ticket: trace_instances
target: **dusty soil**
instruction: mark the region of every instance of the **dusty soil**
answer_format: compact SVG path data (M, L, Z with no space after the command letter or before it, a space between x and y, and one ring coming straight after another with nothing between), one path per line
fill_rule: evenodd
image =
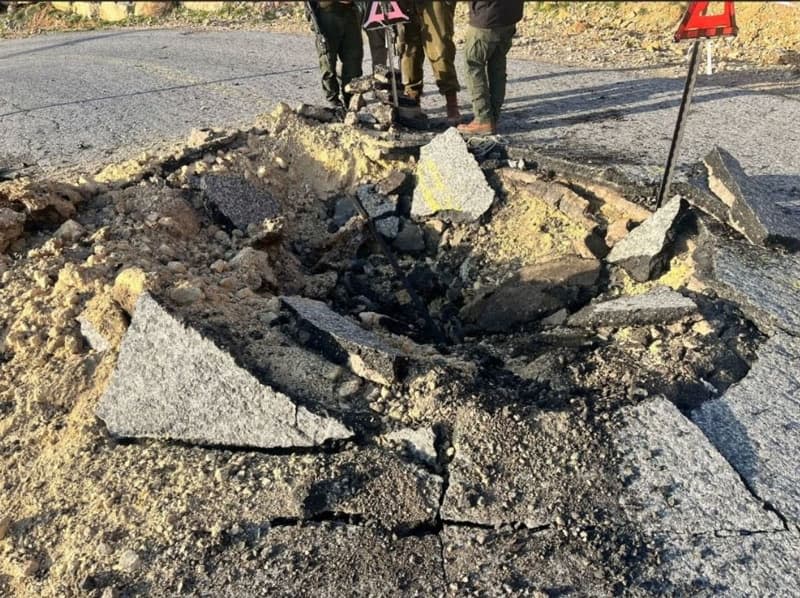
M271 527L288 542L313 536L332 517L366 534L371 525L410 544L431 542L441 530L440 503L415 512L404 505L420 502L409 463L380 448L379 434L403 425L437 430L435 468L447 485L453 446L484 436L492 454L506 443L531 443L527 459L556 468L536 470L552 487L551 508L587 534L578 550L598 566L592 574L609 587L623 587L646 558L636 532L614 530L618 486L606 434L610 414L657 392L688 408L713 396L744 375L760 337L736 309L708 294L693 276L693 228L682 231L670 269L659 280L633 285L622 272L611 271L594 292L605 298L667 284L694 295L701 311L674 324L604 329L577 335L556 325L535 323L506 335L463 334L457 311L485 286L499 284L518 268L569 255L588 255L584 226L508 180L487 162L486 169L502 198L479 223L454 226L432 219L425 223L427 246L422 254L402 254L399 260L454 343L444 354L432 348L390 267L367 237L357 217L337 231L329 221L336 202L363 182L379 182L393 170L414 171L414 158L386 158L391 143L340 125L309 123L282 105L245 132L200 132L168 154L152 155L66 183L20 180L0 186L0 205L27 214L26 230L0 259L0 460L4 477L0 508L0 592L16 596L124 596L192 594L203 588L233 591L234 578L221 587L218 571L257 570L249 546ZM284 292L330 299L338 311L358 317L366 311L392 315L390 324L369 321L389 336L403 329L419 342L423 361L402 381L384 390L333 367L325 391L340 398L334 410L352 414L357 440L314 452L233 450L150 440L120 442L93 413L114 369L120 340L130 320L131 299L144 289L163 299L178 314L233 328L256 313L270 334L250 337L294 348L297 332L274 298ZM280 203L282 217L244 231L225 229L205 211L198 178L209 172L235 173L261 185ZM328 498L314 483L363 466L364 460L386 472L332 512L312 506ZM640 222L643 208L623 201L594 200L590 215L605 222L599 234L611 245L616 221ZM111 348L101 353L89 346L77 320L81 316L98 323ZM234 258L251 245L266 253L266 264L237 267ZM590 490L577 488L574 476L553 477L555 470L591 474ZM529 417L552 412L553 427L529 427ZM297 554L284 563L287 579L298 575ZM497 414L514 414L512 428L495 427ZM478 502L493 482L472 490ZM290 386L293 373L271 373Z
M527 2L511 56L569 65L608 68L676 68L683 64L689 43L673 43L672 38L685 8L685 2ZM219 29L242 29L307 33L309 27L297 2L230 2L228 7L217 13L192 12L180 7L160 18L132 17L120 23L106 24L58 12L43 3L21 8L11 15L0 14L0 37L19 37L55 31L66 31L133 26L184 27ZM736 15L740 33L735 37L715 41L714 53L717 70L739 70L760 67L797 68L800 64L800 8L782 3L736 2ZM468 8L462 5L457 8L456 43L463 43ZM717 3L712 3L711 11L717 11Z

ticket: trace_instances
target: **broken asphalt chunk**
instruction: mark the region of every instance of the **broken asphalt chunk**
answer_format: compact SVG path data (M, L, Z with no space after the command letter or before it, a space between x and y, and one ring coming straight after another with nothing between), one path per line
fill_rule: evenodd
M233 357L197 331L178 321L146 292L138 299L131 324L122 342L116 369L109 386L98 405L97 414L106 424L111 434L122 437L147 437L182 440L196 443L263 447L312 447L331 440L351 438L351 431L334 419L314 414L304 407L296 405L289 397L263 384L235 362Z
M800 200L789 202L776 201L775 195L770 189L760 186L754 178L747 176L738 161L728 151L716 146L703 160L708 173L708 187L724 206L714 214L743 235L752 243L759 244L770 242L786 243L792 246L800 245Z
M417 182L411 207L411 216L417 218L422 218L435 214L442 219L455 222L468 222L477 220L492 206L495 196L476 160L470 153L466 143L455 128L450 128L421 149L419 162L416 173Z
M242 177L234 175L225 175L211 174L203 177L202 184L206 205L212 216L226 226L231 226L244 231L251 224L260 225L264 219L276 217L279 213L278 204L266 190L256 186Z
M696 311L697 307L694 301L667 287L658 287L643 294L631 296L625 296L589 305L568 318L568 326L607 326L611 327L626 326L637 326L649 324L667 324L687 316Z
M335 363L346 364L357 375L382 385L391 385L399 376L405 364L405 357L396 349L374 333L365 330L353 321L335 312L322 302L298 296L282 296L281 300L289 309L297 315L301 322L311 327L312 338L310 343Z
M763 508L762 503L753 497L734 470L700 430L664 397L653 397L633 406L623 408L616 415L611 434L613 445L617 452L623 490L619 497L619 503L629 520L646 533L692 534L722 532L754 532L783 530L783 526L776 516Z
M682 201L680 197L676 196L655 212L647 220L631 231L622 239L616 243L606 258L607 262L618 265L625 269L631 277L640 282L645 282L661 274L667 262L668 258L666 251L674 235L674 228L677 222L681 209Z
M461 317L467 322L473 323L480 329L493 332L506 331L517 325L537 320L564 307L574 307L590 298L598 281L600 270L600 261L574 256L567 257L520 269L513 277L496 288L480 295L461 310Z
M800 339L784 333L778 333L767 341L759 350L757 360L746 377L730 388L721 398L705 403L692 413L691 417L736 470L754 494L767 503L796 525L800 524L800 468L797 457L800 452Z
M721 296L733 302L767 334L773 334L780 329L800 336L800 255L765 249L743 243L733 243L711 238L701 252L700 273Z

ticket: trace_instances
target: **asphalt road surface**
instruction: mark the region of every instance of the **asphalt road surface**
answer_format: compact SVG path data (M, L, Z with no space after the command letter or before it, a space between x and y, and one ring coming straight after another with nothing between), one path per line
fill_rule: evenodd
M196 126L247 126L257 114L270 110L277 102L322 101L312 36L260 32L123 29L55 35L0 41L0 166L32 161L43 173L90 168L137 155L144 149L184 138ZM542 151L587 162L612 163L655 181L659 178L669 146L683 84L682 78L653 75L653 71L579 69L527 61L510 61L507 105L500 133L515 140L528 142ZM679 162L685 165L700 158L717 143L735 155L750 174L768 177L775 188L788 193L797 192L800 161L797 150L800 145L800 87L797 78L776 89L763 73L722 73L700 76ZM430 81L424 105L441 114L441 101ZM464 110L470 110L466 89L460 96Z

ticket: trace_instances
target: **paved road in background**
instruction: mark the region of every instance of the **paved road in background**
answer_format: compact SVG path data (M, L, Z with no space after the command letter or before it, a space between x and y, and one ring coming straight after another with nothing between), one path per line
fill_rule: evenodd
M257 114L270 110L276 102L321 101L312 37L262 32L122 29L110 31L52 35L0 42L0 162L33 161L45 172L94 166L133 156L156 143L182 139L196 126L247 126ZM547 152L596 163L610 161L657 180L665 159L683 84L683 79L656 75L652 72L570 68L527 61L510 61L506 117L500 132L513 139L530 143ZM798 187L800 134L800 83L797 78L778 93L762 91L772 85L752 73L746 86L740 73L722 73L700 77L681 158L684 165L700 158L717 143L736 155L750 174L763 176L786 192ZM439 97L431 94L424 99L427 107L439 109ZM467 91L461 93L462 105L469 110Z

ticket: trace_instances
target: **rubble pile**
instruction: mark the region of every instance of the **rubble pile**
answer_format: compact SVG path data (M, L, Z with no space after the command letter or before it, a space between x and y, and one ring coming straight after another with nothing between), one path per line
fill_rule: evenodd
M247 132L198 131L176 152L110 168L73 184L17 180L0 187L0 454L5 474L0 503L0 593L11 595L297 595L315 588L329 595L609 595L707 594L722 588L770 587L778 595L798 586L797 403L798 265L789 227L798 214L786 205L778 231L757 186L722 149L711 153L707 177L653 213L635 202L635 188L508 159L509 148L473 149L452 130L425 137L349 127L320 108L279 106ZM424 303L422 314L394 266ZM357 198L374 224L376 238L355 205ZM443 337L433 336L427 316Z

